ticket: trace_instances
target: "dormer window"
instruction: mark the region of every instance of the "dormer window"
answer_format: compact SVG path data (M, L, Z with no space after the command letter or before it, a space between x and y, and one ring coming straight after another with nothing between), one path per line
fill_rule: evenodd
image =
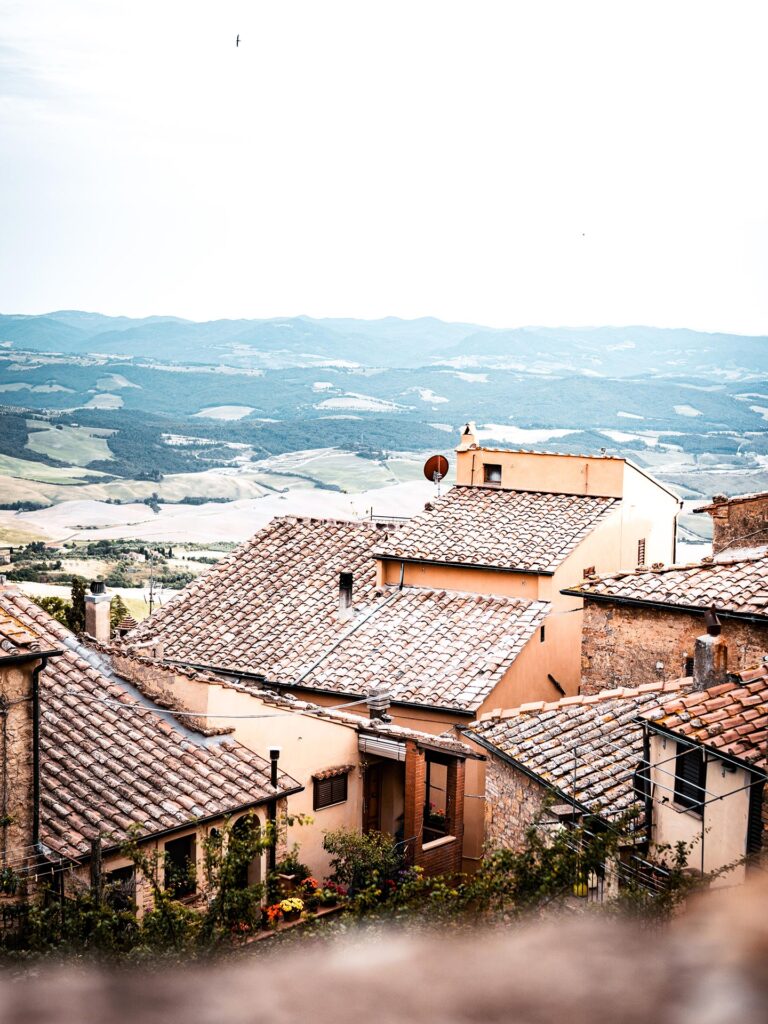
M484 483L489 484L500 485L502 478L502 467L498 464L490 464L484 463Z

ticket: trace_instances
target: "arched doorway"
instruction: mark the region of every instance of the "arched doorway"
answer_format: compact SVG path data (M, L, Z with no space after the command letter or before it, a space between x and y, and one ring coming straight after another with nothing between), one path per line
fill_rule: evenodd
M262 881L262 850L257 850L249 862L241 866L236 879L237 888L244 888L257 885ZM232 835L244 841L256 840L260 837L261 825L258 816L252 813L248 813L237 819L232 827Z

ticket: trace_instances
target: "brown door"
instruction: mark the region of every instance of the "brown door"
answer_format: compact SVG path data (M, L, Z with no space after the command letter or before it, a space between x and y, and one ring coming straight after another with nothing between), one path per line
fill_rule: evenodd
M381 801L382 764L367 765L364 781L363 832L380 831L381 823L380 817Z

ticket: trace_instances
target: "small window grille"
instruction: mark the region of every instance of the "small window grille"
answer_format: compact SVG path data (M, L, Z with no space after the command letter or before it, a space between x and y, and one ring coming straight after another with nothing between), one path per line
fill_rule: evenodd
M325 779L314 779L313 808L316 810L346 801L348 797L348 777L346 773L342 775L333 776Z
M642 566L646 564L646 539L644 538L638 541L637 552L637 562L638 566Z
M501 465L493 464L484 464L484 483L500 484L502 479L502 469Z

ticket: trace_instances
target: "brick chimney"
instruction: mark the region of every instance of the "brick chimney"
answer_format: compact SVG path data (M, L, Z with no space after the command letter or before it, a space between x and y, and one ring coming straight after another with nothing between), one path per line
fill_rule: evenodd
M339 620L342 622L347 621L352 617L353 583L353 572L341 571L339 577L339 601L338 606Z
M91 593L85 596L85 632L95 640L102 643L108 643L110 639L110 596L106 591L105 584L101 581L95 581L90 585Z
M706 614L707 633L695 640L693 675L693 691L702 691L727 681L727 646L721 635L721 627L714 606Z

